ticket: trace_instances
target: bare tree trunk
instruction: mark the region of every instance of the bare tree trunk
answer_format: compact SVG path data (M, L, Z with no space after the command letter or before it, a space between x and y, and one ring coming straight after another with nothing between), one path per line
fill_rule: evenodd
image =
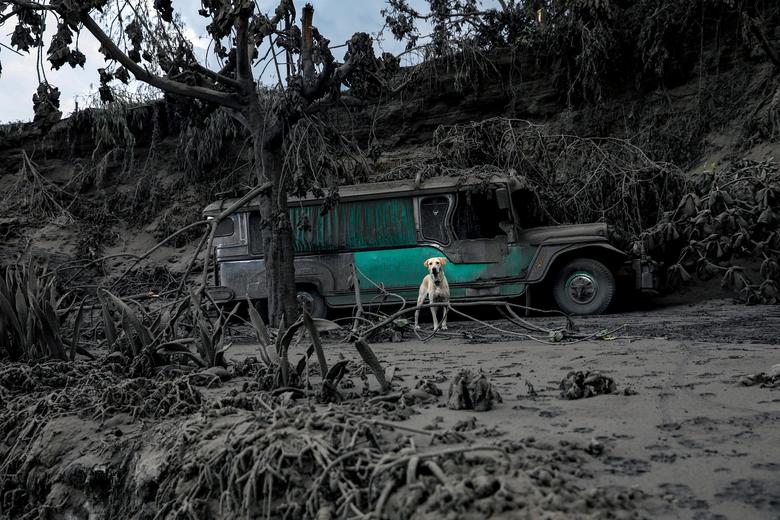
M272 149L280 140L270 139L262 134L262 115L258 108L249 118L252 127L253 141L253 153L257 183L272 182L272 190L259 195L260 209L263 227L261 234L262 238L266 273L266 283L268 298L268 322L275 326L279 324L283 315L288 325L294 322L299 314L295 281L293 238L287 203L287 191L282 174L281 165Z
M287 203L286 192L280 184L280 169L272 168L270 172L270 179L273 185L271 192L261 195L261 209L264 225L263 234L266 274L266 281L268 293L268 317L271 324L276 325L280 323L283 315L288 326L298 317L295 283L294 262L294 254L292 248L292 228L287 209Z
M275 314L271 315L275 323L279 323L283 314L287 325L292 324L298 317L299 313L295 281L294 254L292 226L289 216L287 204L287 189L277 189L278 185L275 181L272 193L278 203L274 208L278 217L272 222L274 227L271 236L270 253L276 256L275 272L272 276L270 269L267 273L268 285L275 284L274 290L269 295L275 295L276 301L268 308L273 308Z

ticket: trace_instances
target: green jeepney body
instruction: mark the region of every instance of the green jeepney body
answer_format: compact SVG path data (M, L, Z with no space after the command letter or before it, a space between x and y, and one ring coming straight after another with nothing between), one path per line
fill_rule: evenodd
M423 264L430 257L446 257L445 272L453 300L502 299L521 296L530 284L542 281L557 258L574 250L598 250L601 254L622 259L622 253L608 243L606 224L599 223L524 229L518 206L525 202L521 180L513 177L492 176L488 178L435 178L424 181L397 181L340 187L338 203L324 212L322 198L289 199L289 212L294 230L296 283L299 287L317 291L330 307L353 306L356 302L352 271L356 273L363 304L378 300L385 290L409 301L416 300L420 284L427 271ZM216 286L209 291L218 302L266 298L265 264L262 256L259 210L255 202L244 206L219 225L215 238ZM206 217L217 215L233 201L227 200L209 205L204 211Z

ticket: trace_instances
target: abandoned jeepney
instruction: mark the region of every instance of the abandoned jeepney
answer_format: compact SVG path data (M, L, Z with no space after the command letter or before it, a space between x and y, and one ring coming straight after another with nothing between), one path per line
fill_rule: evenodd
M488 178L440 177L422 181L393 181L340 187L338 204L323 212L323 198L290 198L289 211L294 228L296 281L299 297L314 317L323 317L329 308L349 307L357 303L352 274L354 268L363 304L372 302L383 289L414 303L422 279L427 273L422 263L431 256L447 258L446 272L452 300L507 299L525 295L530 286L542 287L562 311L571 314L597 314L606 311L616 293L616 272L627 267L635 288L653 290L657 284L652 262L641 260L627 261L626 254L611 244L606 223L528 227L521 216L530 199L519 178L494 176ZM261 301L267 297L259 208L251 202L219 224L215 238L215 286L208 291L217 303L248 299ZM232 199L209 204L203 215L211 218L232 204Z

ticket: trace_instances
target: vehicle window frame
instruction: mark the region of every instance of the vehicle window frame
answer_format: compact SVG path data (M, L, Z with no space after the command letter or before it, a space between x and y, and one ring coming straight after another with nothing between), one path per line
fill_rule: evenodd
M418 226L419 241L425 243L435 243L443 246L447 246L451 244L453 240L453 233L451 227L451 221L454 204L454 195L445 193L443 194L438 194L422 195L416 198L415 208ZM444 198L447 202L447 210L444 219L444 229L446 242L444 242L425 236L423 232L422 221L422 205L425 200L435 198Z
M221 220L217 225L214 233L214 237L217 238L229 237L234 235L236 231L236 224L233 218L233 214ZM230 232L225 234L224 230L229 224L230 228Z

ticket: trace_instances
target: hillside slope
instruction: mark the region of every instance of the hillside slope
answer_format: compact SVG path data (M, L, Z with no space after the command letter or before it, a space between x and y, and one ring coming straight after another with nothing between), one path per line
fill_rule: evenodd
M240 194L254 184L245 135L225 114L215 113L197 125L178 118L175 105L162 101L140 106L115 105L107 108L86 110L60 122L45 132L28 125L9 125L0 129L0 191L3 195L0 219L0 258L4 263L22 256L46 256L54 264L110 258L90 264L78 274L87 284L93 276L118 273L124 265L185 225L198 221L201 208L214 199ZM704 172L727 175L739 163L774 169L780 120L780 81L773 66L760 55L749 57L709 47L686 81L662 90L629 89L598 105L571 106L552 87L554 74L530 59L510 56L498 61L501 71L489 81L471 81L462 71L444 67L422 77L415 94L331 114L331 121L363 151L368 177L404 177L424 168L426 176L454 172L443 160L445 137L455 132L491 132L493 127L479 122L528 120L540 136L573 136L578 139L609 138L638 149L649 164L669 165L692 178ZM157 272L157 282L184 270L201 233L195 228L155 251L149 258L149 269ZM580 154L569 167L586 175L601 147L594 147L592 153ZM466 172L501 163L477 155L461 157ZM479 135L470 149L489 152L493 135ZM522 163L533 168L557 150L548 150Z

